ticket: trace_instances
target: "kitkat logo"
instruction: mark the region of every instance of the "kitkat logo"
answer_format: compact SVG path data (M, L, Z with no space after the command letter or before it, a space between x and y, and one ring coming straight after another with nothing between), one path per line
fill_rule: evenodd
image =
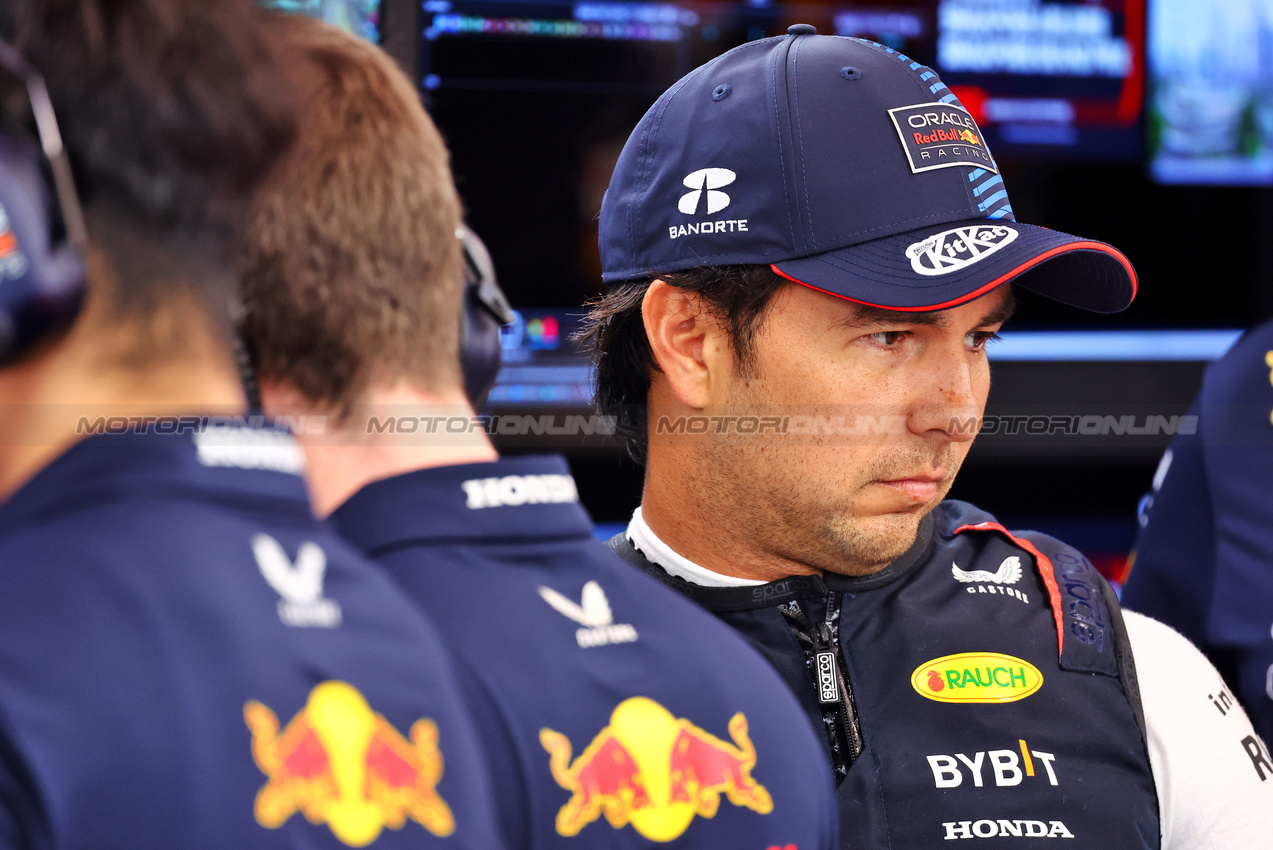
M934 701L957 703L999 703L1016 701L1027 697L1039 690L1043 683L1042 673L1029 662L1006 654L973 652L956 654L934 659L916 668L911 677L911 684L917 693Z

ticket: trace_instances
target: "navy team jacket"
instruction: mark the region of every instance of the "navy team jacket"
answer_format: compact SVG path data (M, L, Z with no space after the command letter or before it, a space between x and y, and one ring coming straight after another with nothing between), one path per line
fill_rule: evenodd
M827 756L850 764L838 788L844 848L935 848L966 840L969 846L1128 849L1159 847L1157 799L1142 732L1132 666L1112 592L1081 554L1043 534L1010 534L985 513L965 503L947 500L924 519L913 548L883 570L865 577L797 577L750 587L705 588L671 577L641 556L621 534L611 544L620 554L715 612L765 654L816 721L823 719L822 690L837 691L845 714L856 716L858 756L850 761L845 743L828 736ZM786 615L794 603L811 624L824 623L828 606L841 605L838 651L825 670L803 652Z
M1194 433L1179 432L1156 475L1157 490L1146 499L1134 567L1124 593L1125 606L1170 624L1205 651L1244 704L1256 729L1266 741L1273 740L1273 424L1273 322L1249 331L1225 356L1208 368L1200 395L1191 412L1198 417Z
M532 457L421 470L369 484L335 512L330 521L365 553L384 566L435 621L453 650L487 746L509 845L539 848L651 848L655 843L719 850L814 850L835 846L835 808L832 779L806 716L764 660L711 616L619 561L596 540L562 458Z
M274 432L221 427L195 434L115 433L89 437L58 458L0 507L0 848L183 848L498 847L491 797L472 724L463 708L448 654L430 625L392 583L311 516L291 439Z

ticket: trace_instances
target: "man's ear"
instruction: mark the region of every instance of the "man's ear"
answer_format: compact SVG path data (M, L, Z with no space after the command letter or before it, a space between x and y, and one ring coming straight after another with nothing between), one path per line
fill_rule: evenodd
M700 409L720 401L733 373L733 355L728 331L705 305L700 295L680 289L661 280L655 280L649 287L643 299L642 312L645 330L655 360L673 394L685 405Z
M312 412L313 403L309 401L291 383L269 379L259 378L259 387L262 412L271 417L304 415Z

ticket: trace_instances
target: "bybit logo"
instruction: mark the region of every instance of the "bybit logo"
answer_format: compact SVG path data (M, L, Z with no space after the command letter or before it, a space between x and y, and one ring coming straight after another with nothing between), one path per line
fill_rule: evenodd
M683 185L692 190L680 197L677 208L682 214L690 215L699 214L701 200L706 196L706 214L714 214L723 210L730 204L730 195L718 190L733 183L737 176L732 170L721 168L704 168L692 172L683 178Z

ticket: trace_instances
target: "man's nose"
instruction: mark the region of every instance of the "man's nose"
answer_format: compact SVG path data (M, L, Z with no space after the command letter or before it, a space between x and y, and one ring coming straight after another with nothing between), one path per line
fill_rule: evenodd
M918 435L940 436L956 442L969 441L975 437L984 402L979 391L973 365L966 356L953 357L945 355L934 359L935 364L929 372L929 379L921 383L907 419L908 429Z

